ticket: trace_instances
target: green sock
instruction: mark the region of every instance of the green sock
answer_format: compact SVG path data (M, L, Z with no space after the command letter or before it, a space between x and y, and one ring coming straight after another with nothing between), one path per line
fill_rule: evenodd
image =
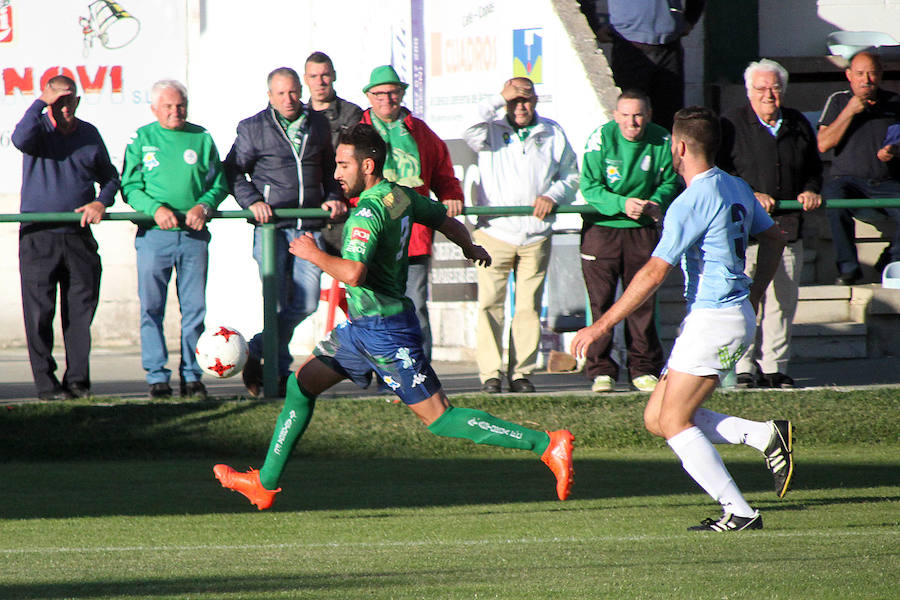
M549 435L545 432L531 429L499 419L483 411L465 408L450 407L427 428L438 436L468 439L476 443L519 449L530 450L541 456L549 444Z
M308 393L300 387L295 374L291 373L287 382L286 396L283 408L276 422L272 438L264 464L260 469L260 480L264 488L271 490L277 489L279 480L288 459L295 445L306 429L312 417L315 404L315 396Z

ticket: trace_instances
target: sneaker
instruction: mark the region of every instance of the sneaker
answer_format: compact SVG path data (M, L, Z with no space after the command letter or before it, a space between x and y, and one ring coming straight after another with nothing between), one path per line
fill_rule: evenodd
M263 374L261 362L258 358L250 354L242 371L242 379L245 386L251 396L257 398L262 395L263 387Z
M272 504L276 495L282 489L270 490L263 487L260 481L258 470L252 468L245 472L239 472L224 464L216 464L213 469L215 477L219 480L222 486L240 493L249 499L252 504L257 506L259 510L268 509Z
M790 487L793 471L792 443L793 429L791 422L786 420L773 420L767 422L772 431L769 443L764 451L767 466L774 476L774 488L778 497L782 499Z
M571 487L574 483L573 450L574 436L569 430L559 430L552 432L547 432L550 437L550 442L541 459L553 472L557 479L557 493L559 500L566 500L569 495Z
M766 374L764 373L761 378L762 379L762 383L761 387L766 387L778 389L794 389L796 386L794 380L790 377L784 374L776 372L777 373Z
M531 393L535 392L535 387L527 378L522 378L511 381L509 385L509 391L513 393Z
M180 396L186 398L191 397L202 401L208 399L208 394L204 384L199 381L194 381L186 382L182 381L180 387Z
M496 394L501 393L501 382L499 378L489 378L482 384L481 389L482 392L490 394Z
M709 518L702 521L700 525L688 527L688 531L712 531L719 532L749 530L758 530L763 528L763 522L759 511L756 511L752 517L740 517L727 513L718 520Z
M156 383L149 384L149 397L152 399L157 399L168 398L172 396L172 390L168 382L160 382Z
M75 398L88 398L92 396L89 384L75 383L67 384L66 388L71 395Z
M611 376L605 375L599 375L594 378L590 391L599 393L602 392L608 392L613 390L615 386L615 382Z
M632 384L638 391L645 392L653 392L658 382L658 378L651 374L645 374L632 379Z
M736 387L742 389L747 389L756 388L758 384L756 377L751 373L738 373L736 376Z
M862 274L861 269L857 268L849 272L839 274L835 281L835 285L841 285L846 286L853 285L862 278Z

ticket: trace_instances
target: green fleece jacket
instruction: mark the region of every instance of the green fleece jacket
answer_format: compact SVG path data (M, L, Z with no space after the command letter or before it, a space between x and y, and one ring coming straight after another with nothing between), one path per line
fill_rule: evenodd
M133 138L126 148L122 178L122 189L126 202L137 211L153 216L158 208L164 205L175 211L186 212L202 201L214 211L229 192L217 149L211 135L202 127L189 123L179 130L165 129L155 122L138 129Z
M604 226L622 228L634 228L654 225L652 219L643 215L637 220L627 217L624 212L625 203L628 198L638 198L653 201L664 211L679 192L678 177L674 171L672 163L670 134L663 128L653 123L648 124L641 139L633 142L628 140L622 135L617 123L611 121L593 131L586 144L580 183L580 189L585 200L601 214L583 214L583 221Z

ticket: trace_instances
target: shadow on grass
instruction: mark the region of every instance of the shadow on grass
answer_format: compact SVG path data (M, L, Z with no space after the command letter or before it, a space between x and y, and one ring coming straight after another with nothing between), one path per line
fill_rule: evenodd
M376 509L506 503L554 502L558 510L566 510L570 504L556 502L554 476L537 460L503 457L496 458L410 459L329 459L295 456L282 477L282 491L271 511L298 511ZM167 460L153 461L122 460L0 464L0 516L5 519L54 518L123 515L139 516L199 514L256 511L243 496L221 488L211 473L212 460ZM576 460L576 481L571 500L651 497L661 495L702 493L674 459L646 458L648 452L636 450L628 455L605 459ZM798 468L793 493L823 489L849 489L900 486L900 471L895 464L808 463ZM772 507L781 506L772 492L772 479L761 460L731 460L728 467L743 491ZM807 496L802 502L783 501L787 506L867 501L872 497L815 499ZM246 468L247 462L232 462L237 469Z

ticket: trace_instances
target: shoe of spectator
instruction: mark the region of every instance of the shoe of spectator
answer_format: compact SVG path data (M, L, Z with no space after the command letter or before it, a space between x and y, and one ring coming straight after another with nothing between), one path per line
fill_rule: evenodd
M513 393L531 393L535 392L535 387L527 378L522 378L511 381L509 385L509 391Z
M242 379L245 386L252 397L261 397L263 388L263 374L261 362L258 358L250 354L242 371Z
M216 464L213 470L215 476L225 488L241 493L254 505L260 510L268 509L274 501L275 495L282 489L270 490L263 487L260 481L258 470L252 468L243 473L237 471L225 464Z
M789 488L792 479L794 463L792 455L793 427L791 422L787 420L774 420L767 422L772 432L769 442L764 452L766 459L766 465L773 474L775 490L778 497L783 498Z
M688 531L710 531L719 532L749 530L757 530L763 528L762 517L757 510L754 515L750 517L740 517L730 514L726 514L718 520L710 519L703 520L700 525L688 527Z
M490 394L496 394L501 393L501 382L499 378L489 378L482 384L481 389L482 392Z
M574 469L573 465L574 437L570 431L566 430L546 431L550 438L550 442L541 459L553 472L557 480L557 493L559 500L564 501L569 495L571 487L574 482Z
M658 378L651 374L645 374L632 379L632 384L637 391L646 392L653 392L658 382Z
M605 375L599 375L594 378L590 391L598 393L612 391L615 386L615 382L611 376Z
M779 389L794 389L796 386L794 380L790 377L784 374L776 372L776 373L769 374L763 373L761 379L761 387L766 387Z
M835 285L846 285L844 286L852 285L859 281L862 277L861 270L857 268L847 273L843 273L839 274L835 281Z
M204 384L199 381L191 381L189 382L182 382L180 386L180 395L183 397L192 397L202 401L208 399L208 394Z
M38 399L46 401L57 401L70 400L74 397L67 389L60 387L58 387L51 390L40 392L38 394Z
M758 386L758 382L756 377L751 373L738 373L736 376L736 387L744 389L754 388Z
M71 396L75 398L84 398L92 396L89 386L81 383L72 383L67 386L67 389Z
M150 398L155 399L168 398L172 396L172 390L168 382L158 382L150 384L149 389L149 394Z

